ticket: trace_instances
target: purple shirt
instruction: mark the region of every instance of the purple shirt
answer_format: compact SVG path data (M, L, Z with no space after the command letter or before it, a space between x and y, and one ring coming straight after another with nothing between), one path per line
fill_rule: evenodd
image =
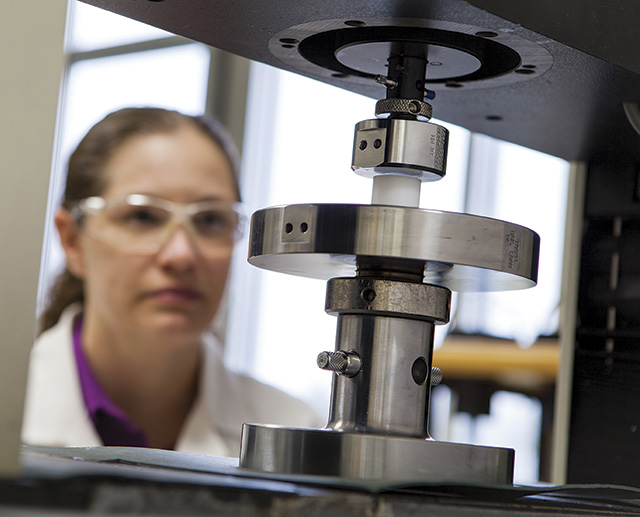
M105 446L118 446L149 447L148 439L143 431L135 426L126 415L108 396L96 378L83 351L82 340L83 318L80 314L74 321L73 332L73 347L84 401L87 412Z

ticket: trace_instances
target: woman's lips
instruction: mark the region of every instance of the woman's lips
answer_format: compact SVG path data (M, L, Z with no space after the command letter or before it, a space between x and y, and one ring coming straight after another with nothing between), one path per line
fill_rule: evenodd
M170 288L167 288L155 290L150 293L149 297L160 302L171 303L186 303L200 300L203 296L199 290L186 287L174 287Z

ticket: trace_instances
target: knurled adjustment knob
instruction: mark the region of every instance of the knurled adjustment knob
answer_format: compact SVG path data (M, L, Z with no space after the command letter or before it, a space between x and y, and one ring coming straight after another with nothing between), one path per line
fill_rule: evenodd
M443 379L443 375L441 370L437 367L432 367L431 374L431 386L435 386L439 385L442 381Z
M360 358L356 352L352 351L345 352L345 351L340 350L335 352L321 352L317 358L317 365L322 369L335 372L335 373L349 377L352 377L360 371L361 367L361 362Z
M428 103L415 99L390 98L379 100L376 104L375 109L376 117L385 114L395 114L417 116L424 117L429 120L432 116L432 106Z

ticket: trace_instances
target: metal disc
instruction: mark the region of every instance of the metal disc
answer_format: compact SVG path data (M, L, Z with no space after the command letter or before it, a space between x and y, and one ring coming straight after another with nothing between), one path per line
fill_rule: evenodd
M466 482L502 485L512 485L514 452L510 449L434 441L425 439L360 433L339 432L325 429L308 429L249 424L243 424L239 467L264 472L294 475L332 476L352 479L451 482Z
M538 266L539 236L528 228L500 220L464 214L394 206L334 204L303 204L272 207L256 211L252 217L249 263L260 268L307 277L323 279L355 275L357 260L365 258L369 266L373 261L378 269L406 267L413 270L417 267L424 269L424 282L443 286L456 291L494 291L526 288L536 285Z
M427 74L429 81L437 81L469 75L480 69L482 63L477 57L466 51L440 45L424 43L423 52L428 63ZM389 75L387 58L392 54L393 42L368 42L345 46L336 52L336 57L339 62L355 70L373 75Z
M533 79L550 69L553 63L552 54L539 44L515 35L512 31L499 30L438 20L394 17L388 18L328 19L295 25L274 34L269 40L269 50L275 58L304 75L327 81L341 87L367 89L370 96L378 99L386 96L386 88L374 82L376 74L388 75L384 65L389 57L389 50L396 42L423 45L430 64L427 69L426 86L431 90L443 90L463 87L467 89L503 86Z

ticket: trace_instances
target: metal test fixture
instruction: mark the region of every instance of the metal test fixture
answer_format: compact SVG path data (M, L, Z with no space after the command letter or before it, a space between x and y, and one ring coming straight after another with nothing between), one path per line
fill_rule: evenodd
M421 183L440 179L445 174L448 131L429 121L433 109L439 119L582 164L586 179L584 211L576 214L585 233L577 241L575 272L581 283L570 296L568 336L573 373L570 383L571 407L564 408L570 438L567 457L569 482L637 482L639 456L634 430L638 428L639 361L633 345L640 336L640 312L634 290L620 287L636 285L638 256L630 242L638 235L640 138L632 126L640 127L640 63L636 25L640 12L636 2L582 0L522 2L507 0L425 0L417 1L237 0L85 0L90 3L201 42L378 99L375 116L356 125L352 169L373 179L372 205L292 205L261 210L253 215L249 261L260 268L327 279L326 311L339 317L335 351L320 352L318 366L335 371L328 429L306 430L249 425L244 428L240 466L269 472L321 474L360 478L450 479L511 484L513 451L430 441L426 429L432 373L431 357L434 325L448 321L450 290L494 290L530 287L537 281L538 236L531 230L502 221L417 208Z
M475 73L482 65L469 49L452 49L438 43L438 35L446 40L447 32L406 23L412 38L395 28L354 22L352 27L339 22L317 34L312 26L295 27L277 35L277 54L293 54L310 45L310 51L319 62L335 60L330 66L386 86L387 96L376 103L376 118L356 124L351 168L358 174L373 178L372 205L323 204L279 206L258 211L252 218L249 262L259 267L287 273L327 279L326 312L338 316L336 350L319 354L318 367L334 371L329 422L323 431L244 424L239 466L268 472L340 476L349 478L450 480L496 483L512 483L514 457L512 450L431 441L427 431L432 372L434 325L449 322L451 290L487 290L520 288L535 285L537 276L539 237L529 229L494 219L417 208L422 183L438 180L445 176L448 130L431 122L432 107L424 98L434 95L428 89L431 67L439 79Z

